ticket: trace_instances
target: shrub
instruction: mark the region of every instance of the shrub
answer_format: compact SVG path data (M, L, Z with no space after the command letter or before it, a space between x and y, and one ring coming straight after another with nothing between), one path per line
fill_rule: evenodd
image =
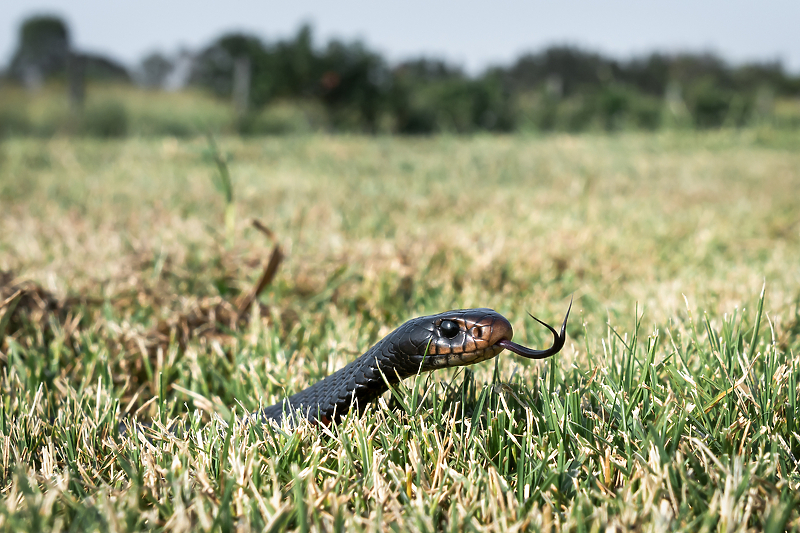
M18 107L5 107L0 109L0 137L16 135L27 135L33 133L33 125L25 109Z
M260 112L250 112L238 118L234 125L237 132L244 136L298 134L322 130L325 124L327 116L324 109L321 105L308 102L293 103L281 102L272 105Z
M596 99L581 95L578 95L564 99L560 102L557 109L557 129L574 133L585 131L591 129L596 125L596 119L598 115L597 108Z
M632 95L622 87L608 86L600 90L597 100L597 111L599 112L603 128L609 131L618 130L623 128L629 110L632 106Z
M90 136L108 138L125 136L128 132L129 122L128 114L125 108L120 102L114 101L109 101L102 103L87 107L82 114L79 121L79 133Z
M705 81L698 84L692 88L687 99L689 106L695 125L700 128L712 128L722 126L728 114L731 101L731 96L729 92L718 87L709 81Z
M664 109L663 101L657 98L641 95L633 101L631 111L631 118L635 127L646 130L654 131L661 127L662 123Z

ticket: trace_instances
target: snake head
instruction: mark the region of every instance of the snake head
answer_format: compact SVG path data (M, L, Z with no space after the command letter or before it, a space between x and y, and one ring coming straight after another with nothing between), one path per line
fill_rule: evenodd
M404 331L397 337L396 350L415 362L422 371L432 370L445 367L469 365L489 359L497 355L503 349L498 343L502 340L510 340L513 336L512 326L505 317L490 309L479 308L475 309L454 310L434 315L413 319L399 329Z
M568 309L560 333L547 324L533 317L551 331L554 336L553 346L545 350L534 350L512 342L513 328L506 318L492 309L477 308L456 310L411 320L399 328L394 347L394 352L403 354L422 371L427 371L445 367L470 365L493 358L505 349L527 358L538 359L548 357L559 352L565 343L566 335L565 329L569 313Z

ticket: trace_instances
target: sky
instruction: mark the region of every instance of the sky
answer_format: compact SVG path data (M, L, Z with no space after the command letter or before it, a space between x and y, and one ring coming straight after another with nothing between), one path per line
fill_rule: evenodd
M171 53L183 48L197 51L225 32L246 31L269 41L292 36L303 23L311 23L318 46L333 37L349 40L359 39L394 62L420 56L444 58L475 74L490 65L509 64L523 52L540 50L549 45L574 45L622 59L654 52L714 52L733 64L749 61L781 61L788 71L800 74L800 0L741 1L737 0L676 0L662 1L576 0L548 1L496 0L492 2L467 0L410 0L398 1L314 0L287 2L227 0L138 0L132 3L103 0L4 0L0 16L0 65L7 66L17 44L19 24L32 14L57 14L67 21L76 50L105 54L133 67L148 53L155 51Z

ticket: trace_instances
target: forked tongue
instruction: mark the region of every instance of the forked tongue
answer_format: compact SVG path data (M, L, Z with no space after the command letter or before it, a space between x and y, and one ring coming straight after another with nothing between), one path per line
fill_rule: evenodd
M548 324L540 320L529 313L532 318L550 330L554 337L554 342L552 346L545 350L534 350L515 343L507 339L500 340L497 344L505 349L524 357L532 359L543 359L556 354L563 348L566 338L566 327L572 304L572 298L569 307L559 332L558 332Z

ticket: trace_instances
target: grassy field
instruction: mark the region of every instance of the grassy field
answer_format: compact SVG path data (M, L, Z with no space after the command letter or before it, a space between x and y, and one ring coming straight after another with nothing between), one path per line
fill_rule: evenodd
M233 201L226 228L224 198L213 186L217 170L206 139L5 139L0 150L0 531L246 530L549 531L729 531L798 529L800 328L800 134L767 130L608 136L377 138L343 137L221 138L216 141L233 179ZM463 307L492 307L511 319L516 341L534 347L549 346L549 334L525 314L559 323L573 294L575 299L566 348L553 359L535 363L507 353L473 367L417 377L367 410L332 427L240 427L225 423L305 387L350 361L409 317ZM273 244L250 224L254 218L271 228L285 255L275 278L243 321L231 320L232 305L256 283ZM118 434L119 420L156 420L149 437Z

